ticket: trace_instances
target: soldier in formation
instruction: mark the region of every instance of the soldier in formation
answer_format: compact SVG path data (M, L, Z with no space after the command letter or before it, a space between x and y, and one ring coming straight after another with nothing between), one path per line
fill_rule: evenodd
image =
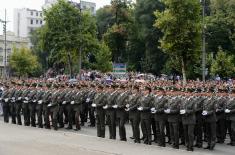
M50 129L52 125L55 131L62 127L71 130L75 126L74 130L78 131L86 123L89 117L91 127L97 126L97 136L105 139L105 126L108 125L110 139L116 139L116 128L118 125L119 131L119 139L127 142L127 138L125 125L130 121L132 129L134 143L141 143L142 139L144 144L151 145L153 141L163 148L168 142L174 149L179 149L179 145L185 145L188 151L193 151L195 147L201 148L205 140L207 143L205 149L213 150L217 143L225 143L227 132L229 132L230 145L235 146L235 94L234 89L228 90L220 86L205 86L198 84L183 87L178 85L169 85L163 82L150 83L142 85L131 83L124 84L120 83L106 84L87 82L81 82L77 84L61 83L25 82L13 82L4 84L4 90L1 96L1 100L3 104L4 122L8 123L10 121L14 124L36 127Z

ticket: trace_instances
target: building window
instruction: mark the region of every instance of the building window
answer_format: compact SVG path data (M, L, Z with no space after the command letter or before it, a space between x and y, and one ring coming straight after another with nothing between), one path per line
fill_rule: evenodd
M3 56L0 56L0 62L3 62Z
M7 62L9 62L10 56L7 56Z
M42 13L40 13L41 18L42 17Z
M36 24L38 24L38 20L36 20Z
M93 7L91 7L91 12L94 13L95 12L95 8Z
M7 50L7 54L8 52L10 55L11 51L11 48L8 48Z
M3 48L1 46L0 49L0 53L3 52Z
M31 24L33 24L33 19L31 19Z
M40 22L41 26L42 24L42 19Z
M33 31L33 28L30 28L30 33L34 32Z
M33 11L31 11L31 16L33 16Z
M36 12L36 16L38 16L38 12Z

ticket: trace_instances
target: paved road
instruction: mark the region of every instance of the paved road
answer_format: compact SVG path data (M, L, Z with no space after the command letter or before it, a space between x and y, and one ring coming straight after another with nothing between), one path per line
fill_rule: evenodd
M155 145L150 146L142 144L136 144L132 143L132 140L128 139L128 142L122 142L118 140L101 139L96 137L96 129L94 128L84 127L80 132L62 130L56 131L15 125L3 123L0 118L0 155L75 155L79 154L86 155L134 155L144 155L142 154L151 155L161 154L166 155L207 155L234 155L235 147L225 145L217 145L214 152L210 151L201 149L196 149L193 153L185 151L183 146L180 150L176 150L169 148L171 147L162 148ZM131 133L130 127L131 126L127 125L127 132L128 138Z

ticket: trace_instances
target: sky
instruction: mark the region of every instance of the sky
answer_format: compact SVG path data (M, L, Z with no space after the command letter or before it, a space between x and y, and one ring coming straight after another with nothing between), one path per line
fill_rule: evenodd
M13 31L13 12L14 8L28 8L32 9L41 10L42 5L44 4L45 0L0 0L0 19L4 19L5 18L4 13L6 8L7 12L7 21L10 21L7 26L7 31ZM111 0L85 0L83 1L95 2L97 7L95 8L97 9L105 5L111 4L110 3ZM2 23L0 23L0 33L1 35L3 31L2 28ZM72 1L79 2L79 0L78 0L74 0Z

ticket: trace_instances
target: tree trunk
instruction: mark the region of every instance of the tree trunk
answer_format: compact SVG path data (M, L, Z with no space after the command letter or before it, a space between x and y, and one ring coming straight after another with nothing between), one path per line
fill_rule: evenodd
M182 57L181 63L182 69L183 81L183 85L184 87L187 83L186 70L185 62L183 58Z
M72 65L71 54L69 50L68 52L68 56L67 54L68 58L68 64L70 77L71 79L73 76L73 72Z

